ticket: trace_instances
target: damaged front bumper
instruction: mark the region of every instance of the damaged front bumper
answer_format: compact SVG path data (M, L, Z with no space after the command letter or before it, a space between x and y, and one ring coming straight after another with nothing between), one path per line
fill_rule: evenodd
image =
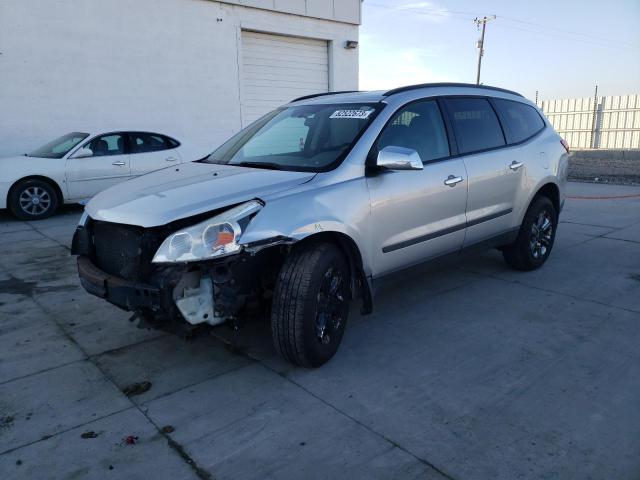
M248 309L261 308L270 297L286 249L290 243L289 239L275 238L242 246L238 253L199 261L167 263L152 263L153 255L171 232L181 228L179 224L144 229L140 227L95 221L85 218L77 228L72 243L72 254L78 256L78 270L81 283L86 291L122 309L133 312L148 326L187 335L201 324L217 325L229 320L234 321Z
M201 324L218 325L233 316L228 301L219 306L214 306L214 283L211 276L197 270L186 272L175 270L171 280L163 282L162 287L131 281L112 275L101 270L91 262L90 257L78 256L78 270L81 284L87 292L105 300L127 311L156 313L155 319L164 317L168 321L165 325L151 322L150 326L166 329L168 325L183 319L191 325L196 326ZM216 287L220 299L220 288ZM144 319L148 319L146 315L141 315Z
M266 298L264 293L272 288L280 259L274 250L269 254L264 251L253 255L241 254L227 257L214 261L160 267L150 279L149 283L128 280L104 271L94 264L90 256L78 255L78 270L81 283L86 291L125 310L134 312L147 326L185 335L202 324L215 326L230 320L235 321L243 309L259 307Z
M171 312L175 306L186 321L192 325L206 323L210 325L217 325L225 321L225 317L218 309L214 308L214 286L211 276L203 275L200 271L178 272L174 277L178 278L177 282L165 282L162 288L142 283L129 281L107 273L95 266L88 257L78 256L78 270L81 283L86 291L111 303L127 311L133 311L145 309L157 312Z
M169 307L172 299L165 296L159 287L129 281L109 274L101 270L93 264L89 258L84 256L77 256L78 272L82 286L88 292L128 311L144 308L159 310Z

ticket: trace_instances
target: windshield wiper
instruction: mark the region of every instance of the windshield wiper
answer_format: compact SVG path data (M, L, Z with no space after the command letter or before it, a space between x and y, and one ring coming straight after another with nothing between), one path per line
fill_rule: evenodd
M244 161L234 164L229 164L229 165L249 167L276 170L283 170L283 166L276 163L266 162L248 161Z

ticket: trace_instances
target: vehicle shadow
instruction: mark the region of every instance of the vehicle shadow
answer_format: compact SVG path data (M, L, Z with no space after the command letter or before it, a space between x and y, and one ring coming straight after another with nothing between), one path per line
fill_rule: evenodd
M84 205L74 204L66 204L59 207L55 213L50 217L46 219L33 221L38 225L45 225L49 222L57 218L67 215L80 215L84 209ZM0 209L0 224L8 224L25 222L23 220L19 219L12 215L8 209Z

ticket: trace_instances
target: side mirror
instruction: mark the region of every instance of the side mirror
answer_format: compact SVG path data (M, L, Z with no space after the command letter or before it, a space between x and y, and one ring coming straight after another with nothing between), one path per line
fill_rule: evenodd
M376 164L378 167L390 170L423 170L423 163L417 151L412 149L393 146L387 146L378 152Z
M90 157L94 155L94 153L90 148L86 147L84 147L77 151L72 157L73 158L81 158Z

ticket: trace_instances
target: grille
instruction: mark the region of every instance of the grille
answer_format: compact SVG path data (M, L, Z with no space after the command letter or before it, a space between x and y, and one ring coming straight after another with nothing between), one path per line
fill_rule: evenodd
M128 280L154 284L151 280L152 274L158 271L151 262L156 251L167 236L180 229L197 223L220 213L224 209L219 209L178 220L163 226L146 228L94 220L91 223L91 228L93 244L93 260L96 266L106 273Z
M93 232L94 258L96 266L107 273L132 281L147 281L151 270L151 260L160 242L149 240L150 234L140 227L101 222L94 222L92 228Z

